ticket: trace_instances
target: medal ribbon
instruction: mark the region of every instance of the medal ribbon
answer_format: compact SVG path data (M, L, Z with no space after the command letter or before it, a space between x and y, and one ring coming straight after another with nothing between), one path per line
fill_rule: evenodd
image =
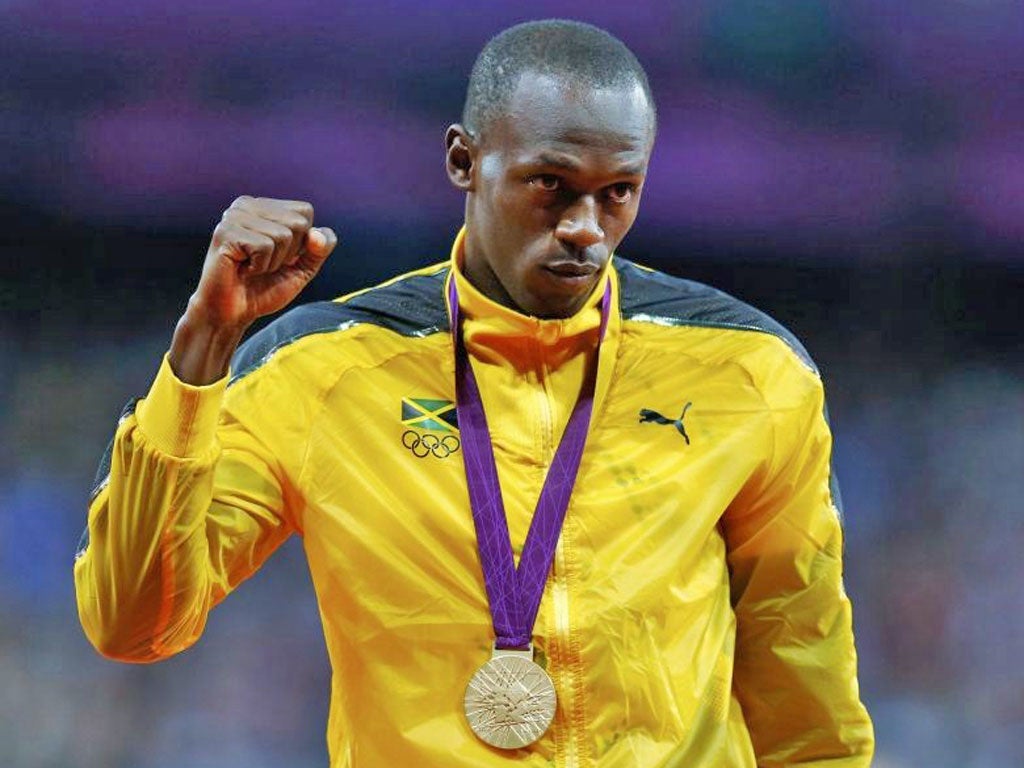
M501 649L526 649L531 642L533 628L581 460L591 419L600 349L607 329L611 300L610 279L606 279L601 308L598 353L586 374L580 394L572 411L544 482L524 545L518 569L515 564L490 435L479 390L462 336L456 281L453 275L449 283L449 299L456 364L456 406L470 501L497 647Z

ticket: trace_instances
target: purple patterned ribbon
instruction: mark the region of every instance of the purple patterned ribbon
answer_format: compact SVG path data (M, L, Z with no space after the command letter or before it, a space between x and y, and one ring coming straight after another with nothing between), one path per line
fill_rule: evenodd
M463 342L456 280L452 275L449 286L452 330L456 361L456 406L470 501L497 647L501 649L525 649L530 645L535 621L580 464L592 414L598 361L610 314L610 279L606 280L601 306L598 352L589 370L549 469L529 528L518 568L514 564L513 553L486 416L476 380Z

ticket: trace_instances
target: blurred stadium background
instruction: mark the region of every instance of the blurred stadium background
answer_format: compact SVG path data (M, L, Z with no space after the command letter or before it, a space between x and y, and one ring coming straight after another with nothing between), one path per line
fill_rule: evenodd
M7 0L0 7L0 763L13 768L322 767L329 672L299 542L293 541L213 616L204 639L184 656L151 668L119 665L96 657L79 630L70 573L93 472L124 400L144 392L197 276L209 230L238 193L311 199L343 243L306 298L328 297L444 256L461 217L461 200L442 174L442 134L458 114L471 61L488 36L516 21L559 14L604 25L630 45L648 68L661 111L661 129L641 215L621 253L657 268L713 283L772 313L803 338L825 373L846 506L847 585L854 601L864 696L877 724L879 768L1006 768L1024 765L1024 367L1021 300L1024 277L1024 17L1020 0L704 0L615 3L540 2L197 0Z

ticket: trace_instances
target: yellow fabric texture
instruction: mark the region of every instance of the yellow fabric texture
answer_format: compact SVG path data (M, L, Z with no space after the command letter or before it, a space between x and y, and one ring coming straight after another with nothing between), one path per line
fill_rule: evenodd
M89 544L74 565L79 612L87 636L103 654L126 661L150 662L178 653L199 638L210 609L253 572L292 532L303 536L334 673L327 736L331 768L539 766L621 768L867 767L873 750L872 726L858 694L850 605L842 587L842 526L829 489L831 441L820 379L781 338L758 331L620 319L618 274L609 267L614 307L598 370L594 415L581 468L534 631L537 660L551 673L559 697L555 724L536 745L510 752L490 748L471 734L461 709L465 685L493 648L493 635L468 500L461 450L412 451L413 436L448 437L436 403L455 400L452 342L446 330L406 336L371 323L354 323L283 345L239 381L196 388L177 381L165 359L147 397L117 426L109 480L89 505ZM597 297L567 321L527 318L487 300L456 269L467 344L486 407L514 550L518 556L550 461L593 355L599 319ZM679 425L642 420L641 411L651 408L673 421L691 403ZM404 420L403 399L423 414ZM437 274L442 264L413 274Z

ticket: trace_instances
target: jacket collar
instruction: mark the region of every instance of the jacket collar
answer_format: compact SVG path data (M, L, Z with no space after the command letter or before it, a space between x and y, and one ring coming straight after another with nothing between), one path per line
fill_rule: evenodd
M451 279L455 279L458 292L460 309L464 318L464 335L468 349L480 345L505 347L515 340L528 340L533 344L554 349L568 347L578 351L580 343L586 345L595 343L600 321L599 306L606 280L610 280L614 271L608 265L584 306L572 316L562 319L543 319L523 314L500 304L487 297L469 281L463 271L465 226L455 238L451 253Z
M621 340L621 317L619 307L619 280L610 258L603 277L583 308L570 318L545 320L524 315L490 300L471 284L461 270L465 232L463 226L452 245L451 266L445 285L444 294L447 304L448 280L456 279L463 322L463 337L472 360L478 363L512 367L521 374L540 368L557 369L565 362L582 354L589 355L596 351L600 324L599 304L604 291L604 279L611 282L611 303L609 321L601 348L594 400L593 420L599 419L616 370Z

